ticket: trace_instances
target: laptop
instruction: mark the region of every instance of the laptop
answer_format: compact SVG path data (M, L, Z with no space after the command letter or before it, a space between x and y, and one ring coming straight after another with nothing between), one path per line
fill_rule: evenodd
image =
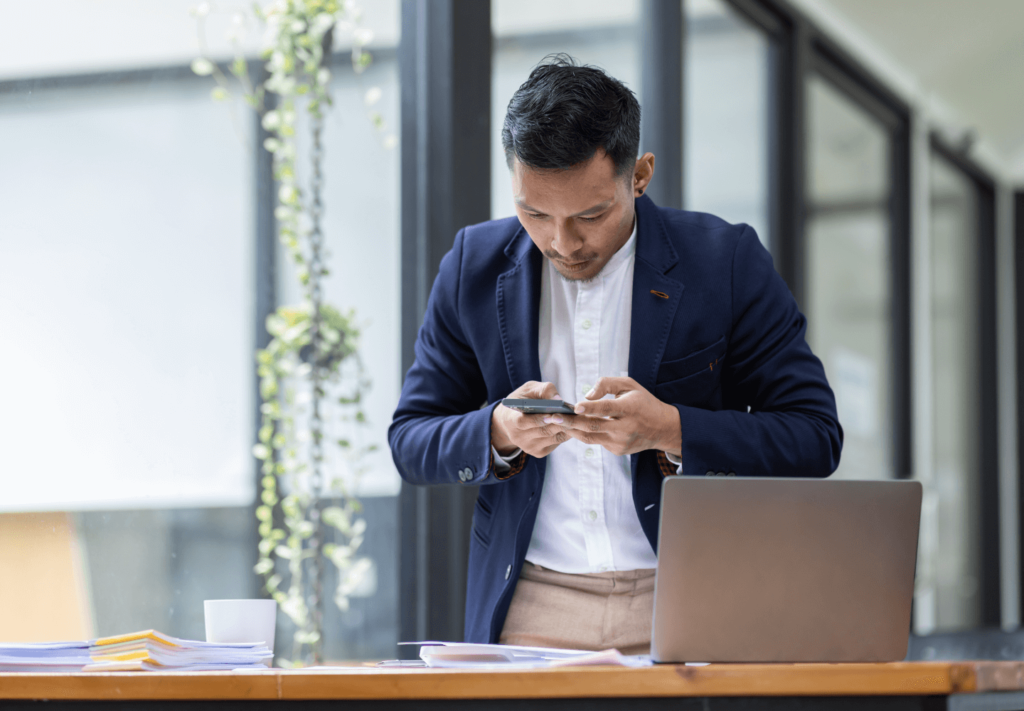
M922 492L920 482L726 477L703 478L667 477L663 482L651 654L655 662L885 662L905 659L908 647Z

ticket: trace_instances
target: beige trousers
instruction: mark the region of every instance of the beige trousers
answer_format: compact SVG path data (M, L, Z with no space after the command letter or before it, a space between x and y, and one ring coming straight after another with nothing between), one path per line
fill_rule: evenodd
M503 644L589 650L617 649L624 654L645 654L650 653L655 569L647 569L588 574L569 574L557 572L525 562L515 590L499 641Z

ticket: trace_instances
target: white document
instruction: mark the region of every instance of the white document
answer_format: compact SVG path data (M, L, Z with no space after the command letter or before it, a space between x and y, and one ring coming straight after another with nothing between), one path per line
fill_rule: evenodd
M614 649L599 651L573 650L503 645L438 642L421 642L420 657L430 668L514 668L519 669L606 665L626 667L638 667L649 666L653 663L648 655L627 656Z

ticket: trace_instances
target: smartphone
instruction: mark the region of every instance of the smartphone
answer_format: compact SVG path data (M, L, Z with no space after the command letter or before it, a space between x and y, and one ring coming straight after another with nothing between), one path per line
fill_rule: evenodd
M574 415L574 406L563 401L559 400L527 399L514 399L506 398L501 401L501 404L512 409L528 414L557 414Z

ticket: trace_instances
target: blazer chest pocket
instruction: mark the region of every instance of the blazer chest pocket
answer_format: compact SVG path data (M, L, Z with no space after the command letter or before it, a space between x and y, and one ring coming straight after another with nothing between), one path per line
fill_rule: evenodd
M718 388L720 381L720 375L727 349L726 339L723 337L711 345L694 352L680 359L662 362L658 371L655 389L655 395L661 400L668 403L693 405L706 404Z

